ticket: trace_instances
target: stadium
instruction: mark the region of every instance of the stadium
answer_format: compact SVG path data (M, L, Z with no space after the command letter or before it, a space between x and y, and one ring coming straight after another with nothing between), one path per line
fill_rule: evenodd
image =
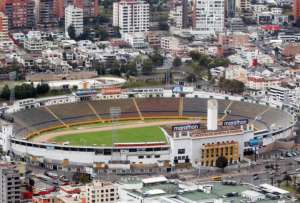
M214 166L216 157L220 155L226 155L231 163L236 163L243 159L245 152L251 151L256 147L263 147L272 143L278 139L288 137L291 133L296 120L290 107L249 101L242 97L210 93L193 90L179 92L168 89L156 88L152 89L117 90L102 92L90 92L58 97L44 98L19 101L11 106L6 106L2 117L11 122L2 126L1 139L3 150L8 152L16 158L39 166L53 169L74 170L88 170L103 172L126 173L169 172L175 169L202 166ZM246 123L229 126L224 126L226 122L231 123L246 121ZM211 110L208 104L212 102L214 106ZM208 155L212 150L214 154Z

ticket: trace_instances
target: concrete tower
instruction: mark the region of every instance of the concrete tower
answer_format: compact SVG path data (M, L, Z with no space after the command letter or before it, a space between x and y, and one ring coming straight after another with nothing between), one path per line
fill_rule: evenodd
M216 99L209 99L207 103L208 108L207 111L207 130L217 130L218 126L218 103Z

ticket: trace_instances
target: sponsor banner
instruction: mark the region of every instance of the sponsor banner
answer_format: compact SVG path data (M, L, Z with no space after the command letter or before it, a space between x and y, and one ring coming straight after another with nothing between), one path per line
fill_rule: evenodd
M263 142L262 139L256 138L252 138L254 139L250 139L249 142L249 146L253 147L258 146L262 146Z
M185 86L175 86L172 90L173 93L191 93L195 90L194 89L193 87Z
M195 130L200 128L200 123L194 123L192 124L180 125L176 126L172 126L172 131L186 131Z
M122 92L121 88L115 87L108 87L106 88L102 88L101 90L101 94L105 95L120 94Z
M244 125L248 124L248 119L240 119L236 120L227 120L223 121L223 126L237 126Z

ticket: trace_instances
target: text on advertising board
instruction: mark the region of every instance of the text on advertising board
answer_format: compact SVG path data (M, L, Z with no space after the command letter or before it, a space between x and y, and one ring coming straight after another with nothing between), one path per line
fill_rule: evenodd
M229 120L223 121L223 126L237 126L244 125L248 124L248 119L241 119L237 120Z
M192 124L180 125L176 126L172 126L172 131L186 131L198 129L200 128L200 123L194 123Z

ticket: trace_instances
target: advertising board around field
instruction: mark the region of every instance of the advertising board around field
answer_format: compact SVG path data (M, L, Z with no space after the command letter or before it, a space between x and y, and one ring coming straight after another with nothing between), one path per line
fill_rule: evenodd
M121 88L117 87L105 87L107 88L102 88L101 90L101 94L106 95L120 94L122 92Z
M236 120L227 120L223 121L223 126L239 126L248 124L248 119L238 119Z
M200 123L191 123L193 124L188 124L182 125L172 126L172 130L173 132L180 131L186 131L195 130L200 128Z

